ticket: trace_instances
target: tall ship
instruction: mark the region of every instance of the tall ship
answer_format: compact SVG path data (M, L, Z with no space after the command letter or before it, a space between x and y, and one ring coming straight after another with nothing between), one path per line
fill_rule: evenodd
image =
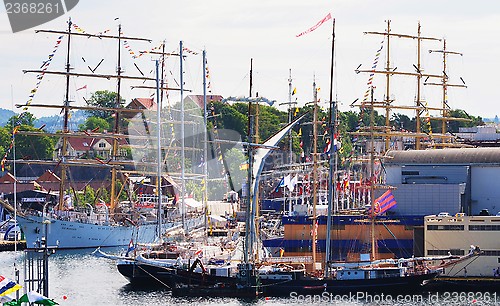
M29 109L38 108L59 109L63 123L59 133L47 133L42 130L24 131L16 126L13 133L33 137L50 136L59 138L53 160L15 160L9 161L14 171L16 164L41 164L49 167L48 176L59 184L45 191L45 198L37 201L36 205L14 209L13 205L2 201L16 216L25 237L28 249L45 244L63 249L127 246L131 240L151 243L157 240L159 236L180 228L186 230L203 225L205 218L200 203L189 205L186 184L186 176L202 180L202 174L186 173L184 165L186 151L192 153L192 159L200 155L200 149L187 149L184 132L184 113L172 114L169 109L160 107L167 85L162 78L149 77L141 71L137 59L145 54L163 57L162 68L166 65L164 60L166 53L164 44L135 54L129 42L152 42L148 39L124 36L120 24L116 35L111 35L109 30L95 34L88 33L69 19L66 31L37 30L36 33L54 34L59 35L52 53L39 70L25 70L24 73L36 73L38 82L27 103L16 106L23 109L19 122ZM98 74L103 59L94 67L90 67L83 56L80 68L72 62L72 41L83 38L92 41L116 41L118 48L115 74ZM77 78L116 80L116 93L107 106L97 105L77 106L71 102L70 84ZM49 75L65 78L64 100L62 105L34 104L33 99L43 78ZM96 129L75 131L70 129L71 114L79 110L97 113L112 119L110 132ZM125 108L121 90L124 80L142 83L131 87L141 90L153 90L159 87L162 94L155 98L136 98ZM95 169L94 173L108 172L100 186L96 186L94 177L85 184L75 184L73 179L82 169ZM58 48L63 45L63 40L67 41L65 71L53 71L48 68ZM126 52L132 56L135 74L125 74L122 55ZM169 119L158 125L152 118L161 112ZM81 153L83 147L95 147L99 151ZM194 135L190 134L192 144L200 140L192 128ZM169 173L157 175L156 167L161 167ZM161 160L154 157L157 150L163 153ZM160 86L147 86L152 81L160 82ZM184 88L167 88L181 92L181 98ZM88 67L91 72L87 73L80 70ZM180 58L178 53L171 53L173 57ZM182 165L179 159L182 154Z

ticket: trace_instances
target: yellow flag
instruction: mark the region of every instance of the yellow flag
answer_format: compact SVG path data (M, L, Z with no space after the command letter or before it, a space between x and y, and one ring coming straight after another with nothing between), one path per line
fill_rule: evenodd
M295 115L296 117L299 112L299 108L297 106L294 113L294 117Z
M295 95L296 93L296 88L294 88L292 92L292 95Z
M300 136L298 137L302 136L302 130L303 129L299 128L298 136Z

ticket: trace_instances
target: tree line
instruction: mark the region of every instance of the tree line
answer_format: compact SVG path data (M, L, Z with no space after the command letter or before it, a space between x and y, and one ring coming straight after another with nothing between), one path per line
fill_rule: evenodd
M236 103L230 104L217 101L209 101L208 108L210 118L207 127L209 131L215 128L233 130L240 134L243 140L248 140L248 103ZM58 137L44 136L32 136L17 134L15 138L16 142L15 159L52 159ZM351 111L339 112L337 116L337 126L339 137L344 148L340 153L346 155L350 153L353 137L350 133L356 131L362 126L369 126L369 110L363 109L357 111ZM306 154L312 151L312 128L313 112L312 106L305 106L300 108L292 109L292 119L305 114L305 117L301 124L292 131L293 151L299 155L303 150ZM258 125L258 135L261 143L281 129L288 121L289 114L274 107L261 104L259 108ZM36 118L33 114L27 113L22 116L16 115L12 116L4 126L0 128L0 153L3 157L11 145L13 126L20 126L19 131L28 131L39 132L43 129L33 126ZM85 122L79 125L78 130L83 131L113 131L115 118L112 111L88 110ZM105 107L124 107L125 100L121 99L117 106L116 93L104 90L94 92L87 102L88 106ZM469 127L484 125L483 118L469 115L463 110L450 110L449 116L453 117L469 119L469 121L449 121L447 128L449 132L454 133L458 132L459 127ZM416 124L416 117L411 118L405 114L393 113L389 121L392 130L415 132ZM318 127L318 151L323 150L327 144L328 138L328 123L329 113L328 109L319 108L318 113L319 122ZM381 126L385 125L386 119L383 115L374 110L375 125ZM439 132L441 128L441 122L432 120L431 125L433 131ZM427 127L425 118L421 118L421 125L424 132ZM255 104L250 112L255 113ZM7 158L12 159L12 152ZM283 144L283 148L289 147Z

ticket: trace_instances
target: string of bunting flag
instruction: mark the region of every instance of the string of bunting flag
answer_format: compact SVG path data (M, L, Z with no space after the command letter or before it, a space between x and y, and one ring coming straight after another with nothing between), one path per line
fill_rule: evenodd
M212 93L211 81L210 74L211 76L210 71L208 63L208 60L205 56L205 75L207 82L207 87L208 93Z
M3 157L0 163L1 171L4 172L5 170L5 163L14 145L15 136L19 130L21 121L26 114L29 106L32 102L35 96L35 95L39 88L44 76L46 71L50 65L58 49L61 44L64 35L60 35L57 39L52 51L49 55L47 59L42 64L40 68L42 72L36 76L37 81L34 88L30 92L29 97L25 105L22 109L23 111L18 117L17 121L14 125L12 133L11 138L10 144Z
M428 104L426 100L425 104L425 108L426 112L425 117L426 117L425 119L429 134L431 142L433 142L433 139L432 135L433 131L432 130L431 119L428 107Z
M54 57L54 56L60 45L64 36L65 35L60 35L57 39L52 51L49 55L47 60L43 62L41 67L39 68L43 71L41 73L37 75L37 82L35 86L30 92L29 98L27 102L26 103L27 106L24 107L23 110L26 111L33 100L35 94L38 90L42 80L45 74L45 72L48 68Z
M14 281L7 278L1 275L0 276L0 297L3 297L9 294L17 291L21 289L23 287Z
M372 71L369 76L369 78L367 84L368 87L363 98L363 102L367 102L370 95L370 93L376 68L377 67L381 52L383 48L385 39L385 37L381 42L380 48L377 50L373 63L372 67Z

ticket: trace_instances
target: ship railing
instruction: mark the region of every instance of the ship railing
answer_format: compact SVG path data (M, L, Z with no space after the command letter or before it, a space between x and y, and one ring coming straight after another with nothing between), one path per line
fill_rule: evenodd
M287 257L269 257L262 259L263 264L264 263L274 263L272 264L281 263L287 263L291 264L296 263L296 264L301 263L312 263L312 256L289 256Z

